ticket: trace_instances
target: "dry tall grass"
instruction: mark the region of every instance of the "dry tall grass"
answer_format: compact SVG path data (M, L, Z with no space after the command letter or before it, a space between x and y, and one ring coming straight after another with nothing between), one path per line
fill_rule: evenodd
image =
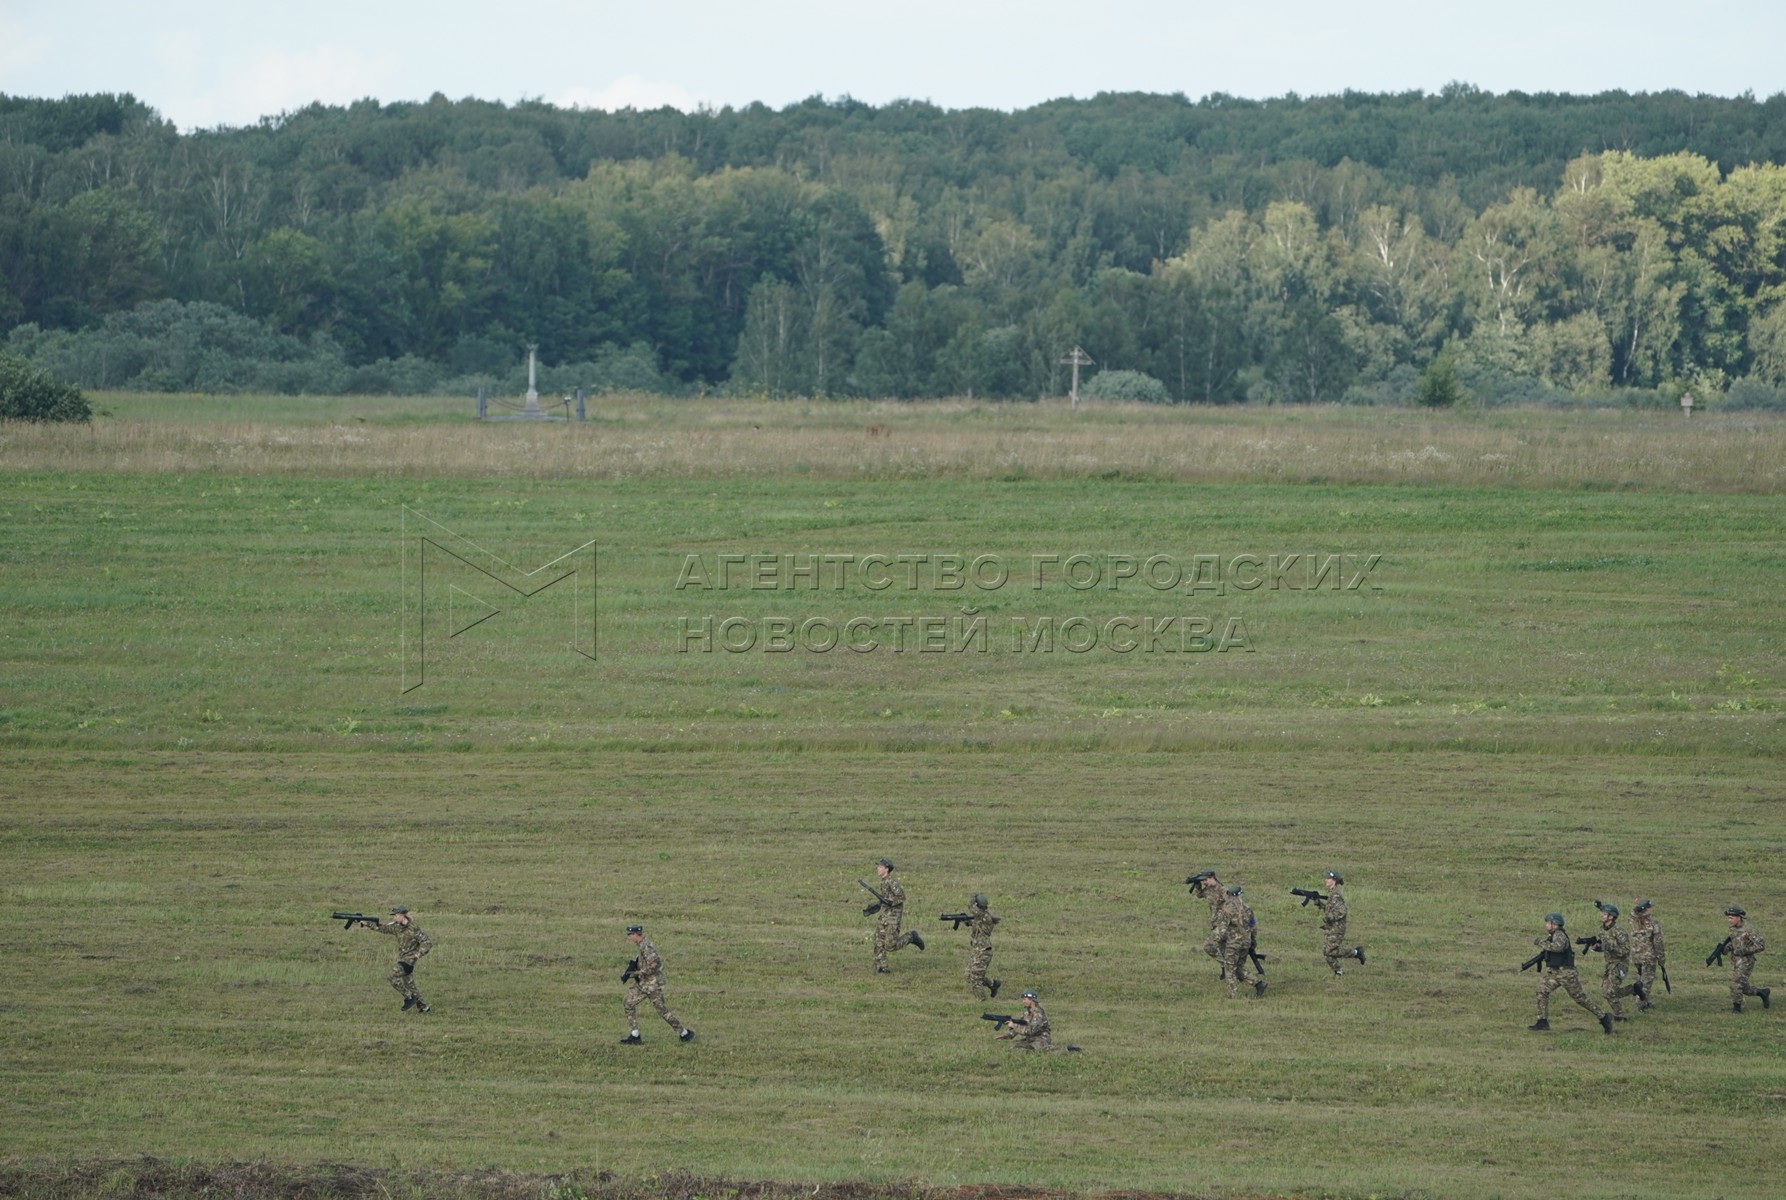
M664 401L615 396L592 404L589 424L453 423L319 425L277 421L199 423L103 419L82 427L13 425L0 429L0 469L614 479L663 477L964 478L1148 478L1187 482L1307 482L1617 489L1774 495L1786 489L1786 419L1748 414L1694 418L1615 410L1448 413L1338 409L1210 410L1110 407L1072 413L1056 406L872 402Z

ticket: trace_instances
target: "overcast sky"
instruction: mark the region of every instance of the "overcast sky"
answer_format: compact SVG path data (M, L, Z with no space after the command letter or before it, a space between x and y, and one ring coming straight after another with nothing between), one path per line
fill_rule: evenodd
M948 107L1024 108L1049 99L1111 91L1267 96L1438 89L1454 79L1495 92L1683 91L1764 97L1786 90L1786 3L1776 0L1703 0L1695 5L1644 0L1250 0L1122 0L1010 3L969 0L644 0L623 4L600 0L315 0L291 5L217 0L0 0L0 93L45 97L91 92L131 92L183 128L245 124L313 102L423 100L432 94L601 108L783 105L817 94L882 104L903 97Z

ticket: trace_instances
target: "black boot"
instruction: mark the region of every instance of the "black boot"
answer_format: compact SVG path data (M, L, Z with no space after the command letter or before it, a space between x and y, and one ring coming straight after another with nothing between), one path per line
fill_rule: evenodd
M1771 1008L1770 1000L1771 988L1763 988L1759 990L1758 994L1763 1004L1764 1009Z
M1256 996L1261 997L1264 995L1268 985L1266 981L1261 979L1255 983L1254 987Z
M425 1014L431 1011L431 1006L418 996L415 1001L415 1012L418 1014Z
M1742 1002L1738 1001L1732 1003L1732 1009L1733 1013L1740 1014L1743 1012L1743 1007Z
M1604 1032L1609 1035L1613 1032L1613 1015L1609 1013L1601 1013L1599 1020Z
M923 938L914 930L910 935L911 944L915 946L920 951L924 951L926 947Z
M1000 979L994 979L989 981L988 988L991 998L996 999L997 995L1002 983Z
M642 1044L642 1039L638 1033L635 1032L624 1038L620 1039L620 1044L633 1045L637 1045Z
M684 1028L678 1035L679 1039L684 1042L689 1042L695 1039L695 1033L692 1029Z
M407 1011L416 1004L416 997L405 997L402 1007L402 1011Z
M1539 1018L1536 1022L1527 1027L1529 1031L1547 1031L1551 1028L1547 1018Z
M1365 964L1365 954L1363 946L1356 946L1354 952L1357 959L1361 966Z

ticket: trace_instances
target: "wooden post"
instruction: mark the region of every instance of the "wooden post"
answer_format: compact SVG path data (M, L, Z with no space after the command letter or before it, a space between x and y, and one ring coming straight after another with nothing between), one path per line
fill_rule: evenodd
M1059 361L1064 365L1071 365L1071 382L1069 395L1071 409L1076 411L1078 403L1079 370L1082 365L1093 365L1094 361L1076 344L1068 356Z
M1690 418L1694 405L1694 401L1690 392L1683 394L1680 403L1685 417Z

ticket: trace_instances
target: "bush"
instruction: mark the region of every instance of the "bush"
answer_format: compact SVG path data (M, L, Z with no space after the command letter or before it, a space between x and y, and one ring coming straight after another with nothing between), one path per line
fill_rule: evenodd
M1442 352L1431 361L1416 383L1413 399L1418 406L1432 408L1446 408L1458 406L1468 400L1468 393L1458 378L1456 368L1449 354Z
M91 410L85 397L74 387L60 382L23 359L12 355L0 354L0 419L39 422L91 421Z
M1718 407L1730 410L1786 411L1786 389L1751 377L1735 381Z
M1081 389L1081 395L1089 399L1168 404L1173 400L1165 384L1152 376L1132 370L1104 370L1092 377Z

